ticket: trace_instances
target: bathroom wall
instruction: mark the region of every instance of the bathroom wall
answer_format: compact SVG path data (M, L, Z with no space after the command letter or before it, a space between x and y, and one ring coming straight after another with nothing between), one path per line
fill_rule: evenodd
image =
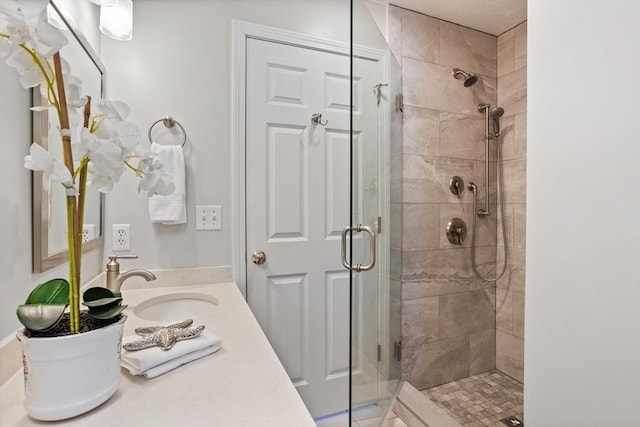
M15 308L24 301L30 291L34 286L51 278L68 276L68 267L66 263L43 274L32 274L31 191L31 172L23 167L24 157L28 152L32 140L30 107L31 103L30 91L21 88L15 69L8 67L4 61L0 61L0 143L3 148L0 160L0 238L3 243L0 247L0 270L2 274L0 285L0 346L9 339L13 339L13 332L20 326L15 315ZM97 7L88 2L77 2L68 0L62 3L75 19L96 52L100 53L100 33L98 29L99 15ZM101 271L103 262L102 250L95 250L83 256L83 282L90 280Z
M504 180L504 197L505 223L507 236L506 244L502 237L502 218L498 218L498 229L497 268L500 269L504 261L503 247L505 243L509 253L506 273L496 284L496 368L523 382L524 356L524 321L526 192L526 135L527 117L526 98L527 23L525 22L498 36L497 43L498 105L504 108L505 112L501 120L502 134L501 138L502 146L501 158Z
M457 175L478 185L480 202L484 203L486 191L484 183L484 114L478 111L477 104L482 103L496 104L496 62L497 56L496 37L424 15L395 7L389 7L388 36L394 55L402 60L404 101L403 154L396 160L402 162L402 175L394 184L402 186L402 197L393 207L402 213L402 238L394 248L395 265L394 278L400 282L402 300L403 374L419 390L495 368L495 284L482 282L474 276L471 263L471 230L473 223L472 193L465 190L460 198L450 192L448 186L451 177ZM494 183L490 188L491 216L478 220L477 262L482 273L491 276L495 274L496 240L495 187ZM447 239L443 228L452 217L461 217L469 228L469 233L462 246L451 245ZM470 89L451 76L454 66L478 74L481 79ZM495 182L495 149L490 153L491 181Z
M185 127L188 137L185 149L187 173L187 224L179 225L150 224L148 217L146 196L138 194L136 178L130 173L113 192L107 195L107 223L131 223L132 252L141 256L138 260L123 261L123 267L162 268L231 265L232 223L236 219L231 211L231 150L231 19L238 19L315 35L345 42L349 42L349 4L348 0L300 1L223 0L209 1L194 0L175 2L156 0L134 1L134 39L125 43L103 38L103 58L109 70L108 93L110 98L127 100L132 109L131 119L140 126L145 137L150 124L167 115L173 116ZM222 205L222 231L195 231L194 217L196 204ZM154 135L162 135L162 124L154 128ZM111 246L108 240L104 252L110 252ZM172 143L171 139L165 138L162 143Z
M640 1L550 1L532 0L528 4L528 89L527 208L527 250L525 332L525 423L532 426L567 425L591 427L606 426L638 426L638 403L640 399L640 220L640 199L637 188L640 177L640 90L636 84L640 69Z

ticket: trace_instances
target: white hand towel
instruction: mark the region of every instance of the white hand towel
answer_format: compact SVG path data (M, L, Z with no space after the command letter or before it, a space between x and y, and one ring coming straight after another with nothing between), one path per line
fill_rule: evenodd
M199 337L187 340L177 342L174 347L167 351L163 350L158 347L153 347L142 350L132 351L122 350L121 365L127 369L133 375L140 375L149 370L163 364L183 357L203 349L213 348L213 352L220 350L223 341L220 337L205 331ZM127 343L139 339L139 335L125 337L122 342ZM179 363L174 368L179 366L183 363ZM185 362L186 363L196 359L192 359ZM199 357L203 357L207 354L203 354Z
M165 146L153 142L150 149L153 156L163 163L166 175L171 179L175 186L174 192L169 195L154 195L149 198L148 207L149 215L152 222L157 222L165 224L181 224L186 222L185 183L185 169L184 152L182 146L178 145Z
M149 379L162 375L190 362L197 360L216 352L221 349L221 345L212 345L177 358L161 364L138 374L135 374L130 371L133 375L142 375Z

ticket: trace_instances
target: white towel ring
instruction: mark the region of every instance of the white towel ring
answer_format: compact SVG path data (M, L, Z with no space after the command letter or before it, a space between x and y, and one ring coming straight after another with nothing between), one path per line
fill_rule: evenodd
M148 136L149 142L153 142L151 134L153 127L157 124L161 122L163 123L165 127L170 128L176 125L181 129L184 135L184 139L181 145L183 147L185 146L187 138L187 134L185 128L176 120L170 116L166 116L165 118L155 121L150 127L148 132Z

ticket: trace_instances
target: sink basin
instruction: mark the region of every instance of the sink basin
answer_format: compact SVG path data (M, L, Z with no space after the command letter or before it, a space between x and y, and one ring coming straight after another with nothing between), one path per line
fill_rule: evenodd
M220 301L215 297L207 294L192 292L181 292L157 296L144 301L137 305L133 311L136 316L145 320L166 322L181 321L189 318L201 323L210 318Z

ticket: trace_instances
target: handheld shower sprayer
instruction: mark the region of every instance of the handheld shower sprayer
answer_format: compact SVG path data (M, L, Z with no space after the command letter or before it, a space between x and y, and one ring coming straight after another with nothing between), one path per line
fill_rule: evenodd
M498 138L500 135L500 125L499 120L504 114L504 110L502 107L498 107L491 109L491 104L484 104L482 103L478 105L478 110L481 112L485 112L487 121L486 136L490 138ZM491 129L489 128L491 122Z
M496 138L500 136L500 125L499 120L504 114L504 109L500 107L497 107L492 110L491 111L489 115L492 120L492 123L494 138Z

